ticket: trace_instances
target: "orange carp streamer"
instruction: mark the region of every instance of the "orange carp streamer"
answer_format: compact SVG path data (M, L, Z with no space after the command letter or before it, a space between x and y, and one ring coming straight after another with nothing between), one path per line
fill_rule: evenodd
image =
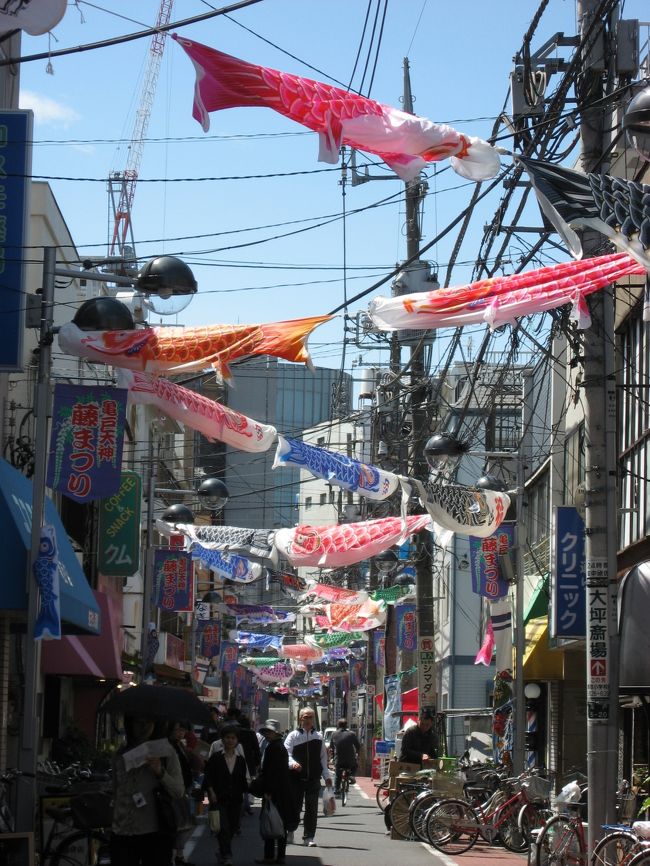
M311 363L307 342L308 336L319 325L329 320L331 316L318 316L272 323L249 325L221 325L194 327L147 328L123 331L82 331L73 322L63 325L59 332L59 345L65 353L127 369L157 373L201 370L211 366L226 378L230 378L229 363L238 358L250 356L269 355L293 362Z

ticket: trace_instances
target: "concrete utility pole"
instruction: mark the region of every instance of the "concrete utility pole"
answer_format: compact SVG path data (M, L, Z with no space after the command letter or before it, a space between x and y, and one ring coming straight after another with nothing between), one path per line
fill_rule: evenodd
M428 707L433 708L435 701L433 596L432 573L432 545L429 533L417 533L415 545L416 555L416 606L417 630L418 708ZM428 476L428 468L424 454L424 446L428 438L427 391L424 366L424 339L412 339L410 353L411 385L411 431L408 466L412 477L423 479ZM421 244L420 209L425 190L420 178L406 185L407 255L408 261L417 255ZM421 278L424 263L416 258L408 267L408 291L418 291L417 278ZM411 92L408 59L404 58L404 111L413 114L413 101Z
M602 824L615 821L615 796L617 779L618 639L616 618L617 568L616 449L616 389L614 355L614 307L611 287L590 297L592 326L584 332L584 383L586 474L586 675L587 745L589 849L603 835ZM604 45L600 23L593 23L600 0L577 0L577 18L582 39L588 42L583 49L582 70L578 89L578 107L581 113L581 161L584 172L608 170L601 161L605 132L611 125L601 102L590 108L603 94L603 60L598 46ZM602 238L594 232L583 232L582 240L585 257L595 255ZM613 85L612 76L607 75L608 87Z

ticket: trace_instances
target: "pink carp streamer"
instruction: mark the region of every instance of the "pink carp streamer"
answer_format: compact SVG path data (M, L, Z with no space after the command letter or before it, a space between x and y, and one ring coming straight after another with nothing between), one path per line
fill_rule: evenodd
M207 133L210 126L209 112L236 107L268 107L319 134L319 161L336 165L342 144L377 155L404 181L414 180L427 163L449 158L456 173L472 180L485 180L496 175L501 167L498 152L482 139L463 135L451 127L401 111L331 85L247 62L201 44L172 34L190 58L196 69L193 116Z
M196 392L162 378L158 378L149 374L120 369L117 376L119 386L128 389L130 401L140 404L153 405L166 416L174 419L201 433L211 441L218 440L239 450L255 453L267 451L277 438L277 431L273 426L260 423Z
M72 322L64 324L59 331L59 344L63 352L118 367L157 373L202 370L211 366L226 378L230 378L229 363L238 358L261 355L271 355L295 362L311 363L306 341L309 334L319 325L329 320L331 316L319 316L271 323L247 325L218 325L198 327L159 327L132 330L85 332Z
M564 263L509 276L489 278L471 284L396 297L376 297L370 303L369 314L374 324L382 330L437 328L466 325L484 322L495 328L512 321L516 318L553 309L571 302L578 308L580 326L588 328L589 324L584 298L623 277L633 274L645 274L644 268L624 252L609 255Z
M431 527L432 523L428 515L411 515L404 520L400 517L391 517L350 524L317 527L303 524L293 528L283 528L276 531L274 541L275 547L295 566L310 566L339 567L356 563L382 552L411 534Z

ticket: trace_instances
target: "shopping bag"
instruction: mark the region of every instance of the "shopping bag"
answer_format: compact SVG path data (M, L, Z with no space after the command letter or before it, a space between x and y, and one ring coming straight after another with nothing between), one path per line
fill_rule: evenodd
M263 802L260 817L260 833L263 839L267 840L279 838L283 837L285 833L284 823L280 814L276 807L269 798L265 798Z
M220 812L217 806L213 808L210 808L208 815L209 827L212 833L218 834L221 828L220 823Z
M323 794L323 815L328 816L334 814L336 807L336 800L334 792L331 787L325 787Z

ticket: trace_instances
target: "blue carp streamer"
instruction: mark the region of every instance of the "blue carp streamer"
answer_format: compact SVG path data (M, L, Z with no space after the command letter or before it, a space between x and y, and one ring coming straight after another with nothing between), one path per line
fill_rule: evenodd
M40 604L34 632L34 639L61 639L61 631L58 552L55 528L51 525L44 525L41 529L41 533L38 557L33 564L34 575L40 589Z

